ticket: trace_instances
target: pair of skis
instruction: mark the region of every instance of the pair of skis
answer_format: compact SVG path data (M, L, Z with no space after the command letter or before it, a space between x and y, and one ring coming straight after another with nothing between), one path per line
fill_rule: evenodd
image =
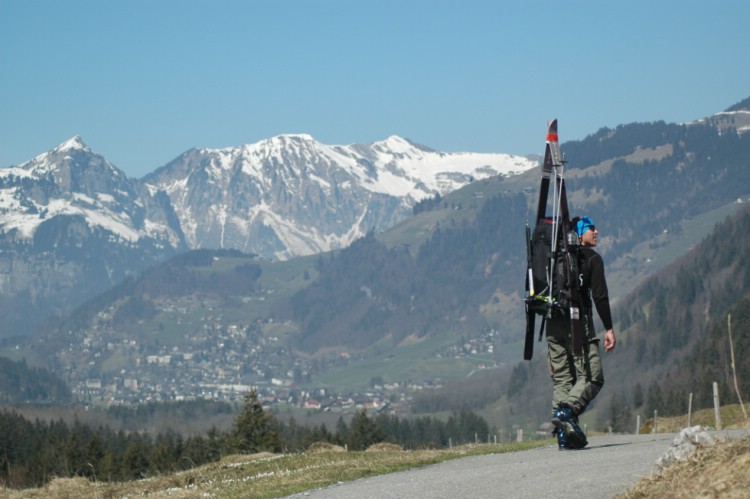
M543 334L546 321L552 318L556 308L561 306L553 294L553 280L557 274L557 265L563 264L563 286L566 299L564 314L570 318L574 355L582 357L583 351L582 342L583 318L580 312L582 302L578 275L572 275L573 244L568 237L572 230L567 201L563 171L564 163L560 153L557 119L548 122L545 153L542 165L542 175L536 217L536 226L551 224L551 251L544 281L547 285L542 289L535 289L534 280L540 281L540 276L533 276L530 226L526 224L527 253L526 300L526 331L524 349L524 360L532 359L536 315L543 315L539 333L540 341ZM550 186L552 186L552 214L549 218L547 214ZM562 262L558 260L558 256L562 256ZM546 296L536 296L545 292ZM540 314L540 309L545 312Z

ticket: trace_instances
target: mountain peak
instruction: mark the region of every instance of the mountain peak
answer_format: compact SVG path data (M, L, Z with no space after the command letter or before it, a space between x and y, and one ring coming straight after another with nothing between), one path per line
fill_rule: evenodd
M416 150L415 149L428 152L434 151L428 147L417 144L403 137L396 135L392 135L382 141L376 142L372 145L375 149L386 150L397 153Z
M303 141L316 141L310 134L302 133L298 133L296 134L281 134L276 136L272 139L286 141L292 141L296 140Z
M90 150L79 135L76 135L71 138L55 147L54 150L60 152L71 150L79 150L87 152L91 152Z
M257 142L253 144L249 144L247 147L255 148L256 147L264 147L281 148L296 144L307 144L316 142L314 138L311 135L303 133L296 134L280 134Z

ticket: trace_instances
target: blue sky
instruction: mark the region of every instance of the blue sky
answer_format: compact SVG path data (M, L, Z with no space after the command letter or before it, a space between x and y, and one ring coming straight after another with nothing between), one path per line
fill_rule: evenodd
M750 2L743 0L548 1L342 0L0 0L0 166L18 165L76 135L131 177L142 177L191 148L241 146L283 133L307 133L326 144L369 143L397 134L438 150L526 154L543 152L546 120L559 118L561 140L581 139L602 127L649 121L685 122L719 112L750 95L750 67L748 63Z

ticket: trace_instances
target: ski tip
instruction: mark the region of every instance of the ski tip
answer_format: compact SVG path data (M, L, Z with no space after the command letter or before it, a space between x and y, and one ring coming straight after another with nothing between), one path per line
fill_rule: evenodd
M550 121L549 120L548 125L547 142L558 142L557 119L554 119Z

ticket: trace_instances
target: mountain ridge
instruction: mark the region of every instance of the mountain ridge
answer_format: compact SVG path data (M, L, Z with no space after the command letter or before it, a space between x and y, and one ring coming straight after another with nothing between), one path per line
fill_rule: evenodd
M502 154L440 153L394 135L383 141L345 146L322 144L307 134L281 135L243 146L220 149L192 149L143 179L152 190L164 190L172 199L192 248L233 248L274 259L283 259L345 247L370 229L381 230L391 227L407 216L416 202L436 194L444 194L478 179L500 174L511 175L533 168L534 162L525 158ZM223 201L219 206L203 199L208 191L211 199L219 198Z
M367 157L367 146L326 146L305 135L285 135L241 147L217 150L191 149L146 179L170 178L160 185L129 177L102 156L92 151L78 135L20 165L0 169L0 246L5 250L0 262L0 336L23 335L49 315L65 315L84 300L129 276L191 247L236 248L273 259L321 252L346 245L371 230L383 230L409 215L413 201L440 189L451 189L473 180L471 163L459 177L447 175L431 188L399 165L409 157L451 158L394 136L379 143L372 157L389 157L380 165ZM508 155L471 156L474 163L485 163L485 158L513 158ZM530 167L531 161L519 159L520 169ZM495 171L483 170L476 175L490 175ZM398 151L388 151L389 145L398 147Z

